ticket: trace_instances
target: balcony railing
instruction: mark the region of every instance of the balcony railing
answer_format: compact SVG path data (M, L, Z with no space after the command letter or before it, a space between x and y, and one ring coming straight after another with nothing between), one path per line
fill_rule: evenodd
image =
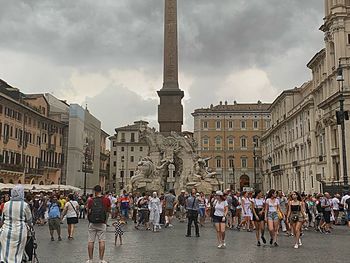
M49 162L40 162L39 167L40 168L55 168L60 169L62 166L62 164Z
M275 165L271 167L271 171L274 172L281 170L281 166L279 165Z
M26 172L26 174L31 175L37 175L39 176L44 175L44 171L43 169L29 168L28 168Z
M3 170L5 170L17 172L23 172L24 170L24 169L23 165L17 164L11 164L5 163L1 163L0 165L0 169Z
M54 144L48 144L47 147L47 151L54 152L56 149L56 145Z

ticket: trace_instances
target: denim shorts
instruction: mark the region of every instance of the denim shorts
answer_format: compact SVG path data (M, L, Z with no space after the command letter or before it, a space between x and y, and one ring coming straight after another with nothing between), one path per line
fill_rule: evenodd
M268 212L267 217L268 220L273 221L277 221L279 220L278 215L279 214L275 211L276 212Z
M205 215L205 208L199 208L199 213L200 217L204 217Z

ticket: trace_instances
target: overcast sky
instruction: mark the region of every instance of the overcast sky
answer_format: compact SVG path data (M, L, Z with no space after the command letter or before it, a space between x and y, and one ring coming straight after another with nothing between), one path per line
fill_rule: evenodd
M102 121L103 128L112 135L114 128L141 119L149 120L158 130L157 117L157 106L159 102L156 93L162 86L163 54L163 10L164 0L24 0L0 0L0 78L26 93L48 92L71 103L87 104L91 112ZM311 75L305 64L323 47L323 34L318 29L322 23L324 15L322 0L178 0L179 34L179 83L184 92L185 122L184 129L193 130L192 111L197 108L218 104L220 100L230 102L272 102L282 90L295 87L310 79Z

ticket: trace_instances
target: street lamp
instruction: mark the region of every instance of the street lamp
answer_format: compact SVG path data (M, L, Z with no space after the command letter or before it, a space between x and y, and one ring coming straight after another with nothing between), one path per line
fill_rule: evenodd
M120 190L122 190L124 187L124 156L122 156L121 163L122 161L122 166L121 177L122 181L120 186Z
M344 98L343 91L344 93L343 86L344 79L342 66L340 63L340 59L339 61L339 65L337 71L337 75L336 80L341 83L340 93L339 100L340 107L339 111L336 112L337 122L338 126L340 123L341 127L342 141L343 173L343 178L344 186L343 184L344 191L350 190L349 189L347 171L347 165L345 137L345 120L349 120L348 112L344 110Z
M232 168L233 182L233 187L235 192L236 192L236 188L235 175L235 168L233 164Z
M87 185L86 187L87 175L87 167L88 159L89 149L88 144L89 146L87 139L86 140L84 154L84 188L83 193L85 197L86 195L86 191Z
M256 143L254 140L253 145L253 151L254 167L254 190L256 191L257 182L256 179Z

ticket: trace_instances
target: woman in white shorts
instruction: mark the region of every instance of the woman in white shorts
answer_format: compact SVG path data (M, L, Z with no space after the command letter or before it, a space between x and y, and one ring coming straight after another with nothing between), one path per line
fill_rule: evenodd
M248 232L251 232L250 225L250 224L252 217L251 205L251 201L248 197L248 195L246 191L242 192L242 199L241 197L242 203L242 214L243 220L240 225L240 226L245 225L245 228L246 226Z

